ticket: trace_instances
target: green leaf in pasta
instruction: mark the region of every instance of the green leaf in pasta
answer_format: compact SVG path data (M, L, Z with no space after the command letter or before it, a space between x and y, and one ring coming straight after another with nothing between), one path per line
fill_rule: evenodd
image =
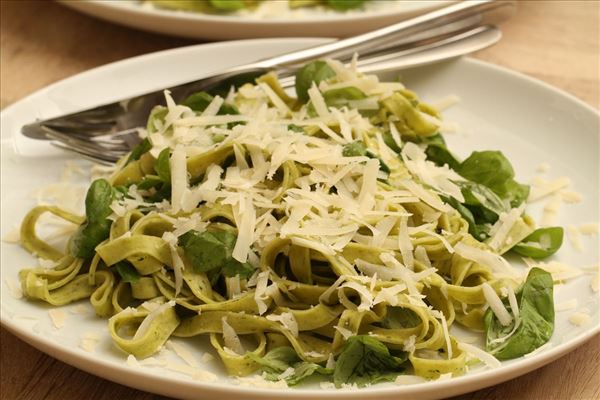
M389 173L390 169L384 161L369 150L362 141L358 140L347 144L343 147L342 151L342 155L345 157L366 156L370 158L379 160L380 170L384 172Z
M466 220L469 226L469 232L476 240L482 241L489 237L489 233L490 225L486 223L478 223L475 218L475 217L471 211L471 209L465 206L453 197L443 197L444 201L449 204L458 211L461 216Z
M486 350L501 360L511 359L528 354L544 344L551 338L554 327L553 279L550 273L539 268L531 268L526 280L516 293L519 310L519 319L508 326L502 326L490 308L484 316L484 322L486 334ZM504 300L505 307L510 308L508 300ZM518 324L515 330L515 323Z
M163 182L170 183L171 179L170 162L170 158L171 152L170 148L164 148L159 154L154 164L154 168L158 176Z
M129 156L125 165L129 164L133 161L139 160L143 154L147 153L152 147L152 145L149 139L145 138L132 150Z
M131 283L136 282L140 279L141 276L134 266L127 262L121 261L114 265L123 282Z
M304 361L301 360L294 349L288 346L282 346L274 349L268 352L263 358L253 353L248 353L249 357L259 364L262 370L266 372L266 378L275 381L280 380L279 376L289 368L295 369L291 374L286 376L285 379L288 385L295 385L299 383L303 380L317 373L323 375L332 375L333 369L328 369L318 364Z
M295 84L296 93L298 98L302 103L306 103L308 100L308 92L314 81L317 85L322 81L326 80L335 76L335 72L329 66L325 61L315 61L307 64L296 73Z
M112 212L110 206L114 198L114 192L109 182L104 179L97 179L91 185L87 192L85 201L86 213L86 221L81 225L73 236L69 244L70 252L73 256L85 259L91 259L94 255L96 246L109 237L110 229L112 221L107 218Z
M143 190L148 190L152 188L156 188L160 186L164 183L162 179L159 176L155 175L146 175L142 180L141 182L137 184L137 188Z
M547 228L541 228L536 230L511 249L524 257L539 259L545 258L555 253L561 247L563 240L563 227L549 227Z
M503 201L508 201L511 207L517 207L524 202L528 195L529 191L529 186L520 184L514 180L514 171L511 164L501 152L497 151L483 151L481 152L474 152L466 159L461 163L457 170L459 174L468 180L486 186L499 196Z
M404 369L403 364L407 358L402 358L391 355L389 349L382 343L376 339L366 335L350 336L344 346L344 347L337 360L334 372L334 382L337 388L346 383L355 383L359 386L363 386L374 383L392 380Z
M183 100L182 104L197 112L201 112L205 110L208 106L215 98L211 95L202 91L193 94L189 96L184 100ZM217 114L220 115L236 115L240 113L236 106L228 103L223 103L220 108Z
M454 170L458 170L460 163L456 158L447 148L444 144L437 143L433 143L428 145L426 149L426 153L427 159L433 162L439 166L448 165L448 167Z
M238 275L243 278L248 278L254 272L254 268L248 264L239 262L232 257L232 253L236 240L236 235L231 232L223 230L208 231L202 232L192 230L179 237L179 245L183 247L185 257L191 262L194 272L205 272L216 270L226 276L230 277Z

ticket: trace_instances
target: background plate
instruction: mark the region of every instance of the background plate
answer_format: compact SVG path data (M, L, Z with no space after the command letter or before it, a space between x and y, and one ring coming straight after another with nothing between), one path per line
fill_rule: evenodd
M160 9L134 0L94 0L78 1L60 0L62 4L90 15L116 23L136 28L167 34L192 38L218 40L269 37L294 37L298 36L325 37L345 37L365 32L439 8L456 0L373 0L365 6L365 10L351 10L344 12L323 9L303 8L295 10L287 16L262 16L253 11L238 15L217 15Z
M513 378L545 365L583 343L599 331L599 298L590 288L591 275L586 274L555 288L556 304L575 298L579 301L577 310L586 310L592 317L590 323L582 327L572 326L567 319L572 311L557 313L556 329L550 346L537 354L503 363L502 367L492 370L477 368L462 377L407 386L385 384L359 390L324 390L310 386L281 391L239 386L226 377L218 362L201 363L201 368L216 372L221 378L213 384L160 368L126 366L126 355L113 346L108 335L106 321L95 317L89 306L85 311L76 304L64 307L67 316L64 329L55 329L47 313L48 307L11 296L10 284L16 284L18 271L23 267L35 265L36 260L18 246L2 241L1 246L1 321L6 328L44 352L86 371L129 386L170 396L187 398L254 399L299 398L424 399L450 396L475 390ZM458 133L446 135L450 148L463 158L473 150L494 149L502 150L515 166L518 181L529 182L536 174L536 166L545 161L551 165L547 177L569 176L572 181L572 188L583 194L584 202L561 207L558 224L565 226L598 221L599 140L598 131L600 120L597 112L571 96L530 78L489 64L468 59L463 59L401 72L403 81L426 101L434 101L450 94L458 95L462 102L445 112L446 120L458 124ZM37 118L46 118L196 78L205 73L255 59L321 43L320 39L271 39L209 44L176 49L133 58L91 70L45 88L5 109L1 114L2 151L1 158L1 236L6 238L36 201L32 194L41 187L58 180L69 157L46 144L24 138L18 133L20 126ZM584 238L584 251L577 252L566 242L556 259L575 266L598 265L598 236ZM79 348L82 337L91 334L99 335L99 342L93 354ZM179 341L193 351L197 359L209 348L203 340ZM535 217L539 211L539 206L529 208ZM78 165L87 166L85 162L78 161Z

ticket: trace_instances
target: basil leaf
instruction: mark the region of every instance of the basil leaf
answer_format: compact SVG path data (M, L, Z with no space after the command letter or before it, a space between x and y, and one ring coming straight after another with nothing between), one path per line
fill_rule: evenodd
M137 184L137 188L143 190L147 190L153 188L155 188L163 184L163 181L159 176L155 175L146 175L142 180L141 182Z
M367 149L365 145L362 141L358 140L347 144L343 146L342 153L343 157L350 157L363 156L367 155Z
M326 4L330 7L336 10L344 11L346 10L358 8L362 6L364 4L365 0L326 0Z
M251 277L255 271L255 268L248 263L242 263L234 259L230 259L222 265L222 274L227 277L241 276L239 277L247 279Z
M366 148L365 144L359 140L347 144L343 146L342 153L343 157L366 156L370 158L379 160L380 170L386 173L390 174L390 168L383 160Z
M309 99L308 92L314 81L317 85L322 81L326 80L335 76L335 72L329 66L325 61L315 61L305 65L296 73L295 80L295 86L297 97L302 103L306 103Z
M179 237L179 245L183 247L185 256L190 262L194 271L199 273L204 272L215 271L228 277L239 276L243 278L248 278L254 273L255 269L248 263L242 263L236 260L231 255L237 239L236 235L230 231L220 230L200 232L192 230Z
M231 249L211 232L206 231L201 233L195 230L191 230L180 237L178 242L183 247L186 258L190 261L195 272L206 272L221 267L225 262L229 260Z
M146 138L136 146L131 152L127 160L125 165L126 165L132 162L140 159L142 155L152 149L152 145L149 140L150 139Z
M385 131L382 136L384 142L390 149L399 154L401 152L401 148L398 145L389 131Z
M470 209L459 202L459 201L452 197L443 197L444 201L450 205L457 210L462 217L466 220L469 226L469 232L473 237L479 241L483 241L489 237L489 234L488 234L490 226L483 223L478 223Z
M158 157L155 162L154 167L156 172L162 181L166 183L170 183L171 179L170 162L170 158L171 152L170 148L165 148L159 153Z
M512 331L515 321L509 326L502 326L493 313L491 309L487 309L484 319L486 335L486 350L501 360L511 359L528 354L544 344L551 338L554 328L553 278L550 273L539 268L531 268L526 280L516 293L517 300L519 307L519 325L513 334L505 340L500 342L495 340L506 336ZM504 304L510 310L508 300L504 299Z
M462 162L457 172L467 179L484 185L496 192L502 189L506 181L514 177L514 171L510 163L500 151L487 151L477 152L472 153L469 157Z
M527 198L529 191L529 186L520 184L514 180L514 171L511 164L501 152L497 151L484 151L482 152L474 152L466 159L462 162L456 171L462 176L468 180L481 184L489 188L503 200L508 201L511 207L518 207Z
M124 261L121 261L114 265L123 282L131 283L136 282L140 279L141 276L134 266L129 263Z
M303 380L317 373L321 375L333 375L333 369L329 369L315 363L303 361L294 365L294 370L293 374L285 378L286 382L291 386L295 385L299 383Z
M359 335L348 338L337 360L333 376L335 385L339 388L344 383L356 383L359 387L378 382L392 380L403 370L403 364L405 359L392 356L385 345L376 339L365 335Z
M305 129L297 125L293 124L289 124L287 128L288 128L289 131L291 131L299 133L305 133Z
M263 358L253 353L248 353L248 356L260 365L265 372L277 373L279 374L283 372L293 364L302 361L295 351L292 347L286 346L282 346L269 351Z
M306 378L317 373L323 375L331 375L333 370L325 368L318 364L309 362L301 361L294 349L288 346L282 346L269 351L263 358L253 353L248 353L248 356L254 361L260 365L262 370L266 372L266 379L275 381L279 380L279 375L291 367L294 368L294 372L285 378L288 385L296 385Z
M550 227L546 228L541 228L536 230L511 249L520 255L536 259L545 258L555 253L562 245L564 233L562 227Z
M519 183L513 180L508 180L504 185L503 189L498 193L502 198L508 200L512 209L519 206L526 201L529 195L530 187L527 185Z
M492 213L491 216L482 212L482 218L485 218L485 222L494 223L501 213L509 211L509 209L499 196L486 186L472 182L466 181L460 181L455 183L461 188L461 192L465 200L464 204L468 206L482 207Z
M103 179L96 179L90 186L87 192L85 201L86 213L86 220L78 229L73 236L69 244L70 253L75 257L86 259L91 259L94 255L96 246L109 237L110 229L112 221L107 218L113 213L110 207L115 195L112 187L109 182Z
M426 153L427 159L433 162L438 166L448 165L448 167L456 171L459 167L460 163L451 152L447 149L445 145L437 143L433 143L428 145L426 149Z
M187 106L194 111L199 112L203 112L214 99L212 95L202 91L193 94L187 97L181 104ZM236 115L240 113L236 106L231 104L223 103L217 113L219 115Z

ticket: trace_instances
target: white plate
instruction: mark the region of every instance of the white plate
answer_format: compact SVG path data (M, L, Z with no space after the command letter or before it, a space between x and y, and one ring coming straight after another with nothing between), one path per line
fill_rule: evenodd
M93 16L130 27L172 35L201 39L222 40L267 37L342 37L354 35L368 31L439 8L456 0L373 0L365 5L365 10L350 10L346 12L338 12L333 10L305 8L289 11L287 15L262 15L255 11L229 15L214 15L156 8L135 0L92 0L78 1L60 0L64 5ZM273 6L283 5L282 2L271 1Z
M404 81L426 100L439 99L451 93L460 96L462 102L446 112L446 120L459 123L459 133L446 136L451 146L461 157L476 149L499 149L513 162L519 181L527 182L534 176L537 165L546 161L553 167L547 174L551 177L566 175L572 179L572 188L583 194L584 201L578 204L564 205L559 214L559 223L565 226L598 221L599 140L598 131L600 119L597 112L571 96L525 76L475 60L463 59L402 72ZM569 352L598 332L599 298L590 288L591 275L582 276L556 288L556 304L576 297L579 309L587 309L593 320L584 327L574 327L566 320L572 311L557 312L556 329L550 346L537 354L503 363L502 367L492 370L476 368L463 377L408 386L385 384L359 390L323 390L313 387L302 387L286 390L274 390L238 386L225 376L217 360L202 366L219 374L219 382L209 383L159 368L130 367L125 364L126 355L111 344L104 320L94 317L90 307L86 315L74 314L74 305L65 307L67 317L65 327L60 330L53 328L45 305L11 297L6 281L17 283L17 273L22 267L34 265L36 260L18 246L1 242L1 320L3 325L24 340L54 357L101 377L144 390L177 397L235 399L299 398L424 399L461 394L504 381L538 368ZM322 42L315 39L271 39L210 44L176 49L130 59L91 70L48 87L7 108L1 115L2 148L1 169L2 184L1 201L3 238L17 225L36 200L30 195L38 188L58 179L68 157L44 143L23 138L18 134L20 126L36 118L45 118L194 78L211 69L220 68ZM577 266L598 265L598 237L585 237L583 253L574 251L567 240L556 259ZM82 335L95 331L102 337L94 355L78 347ZM184 342L198 357L209 348L204 341L192 339ZM210 67L205 60L213 60Z

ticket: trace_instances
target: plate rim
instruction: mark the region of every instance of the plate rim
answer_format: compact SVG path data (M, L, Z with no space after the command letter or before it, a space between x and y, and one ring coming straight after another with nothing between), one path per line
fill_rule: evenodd
M500 383L539 368L563 356L600 333L600 324L589 328L565 343L560 344L538 354L502 368L482 371L474 375L469 375L453 378L447 381L427 382L422 384L388 387L372 387L366 390L354 391L347 389L340 389L333 391L319 389L281 390L258 388L250 388L223 382L217 383L203 382L171 377L161 377L149 372L128 367L125 363L118 365L71 348L54 343L33 332L21 328L7 317L3 309L0 315L0 324L16 336L45 353L64 362L94 375L132 387L172 395L175 391L157 390L162 384L177 382L177 387L202 388L213 393L237 394L252 397L272 396L283 393L294 398L305 398L317 395L329 398L396 395L406 396L427 393L431 396L440 391L447 395L469 392ZM269 38L265 39L248 39L229 42L200 44L159 51L133 57L96 67L66 78L35 91L3 109L0 114L4 120L12 114L13 110L31 99L67 82L90 75L106 69L118 68L129 63L144 62L158 56L163 56L180 52L209 51L211 47L228 46L235 42L251 43L256 46L276 42L286 43L297 42L312 44L327 40L322 38ZM493 70L497 73L508 75L568 99L600 120L600 112L575 96L538 79L485 61L464 57L460 62L469 63ZM128 380L133 377L142 380L153 380L156 388L147 388ZM3 134L2 146L7 145ZM494 383L486 383L492 378ZM460 389L469 386L467 390Z
M412 15L432 11L442 6L444 2L454 2L457 0L437 0L435 5L408 10L395 10L391 12L388 10L379 10L352 12L350 15L342 13L328 15L325 17L317 17L316 19L302 18L294 19L282 17L271 17L264 19L251 15L245 15L241 16L233 15L218 15L206 13L198 13L149 7L128 5L128 2L121 3L99 0L86 0L81 3L87 3L96 7L100 7L106 10L121 11L126 10L129 12L140 15L156 17L163 17L170 20L183 20L195 22L209 22L238 24L242 25L247 24L274 25L287 25L291 24L296 25L344 22L353 22L367 20L378 19L384 17L395 17L405 15ZM70 0L57 0L62 4L70 7Z

